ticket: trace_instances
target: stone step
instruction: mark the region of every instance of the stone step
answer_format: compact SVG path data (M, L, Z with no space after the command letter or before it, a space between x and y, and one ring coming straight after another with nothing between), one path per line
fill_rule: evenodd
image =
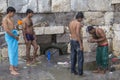
M63 34L64 32L64 26L49 26L47 27L36 27L34 28L36 35L37 35L50 34L48 35L53 34Z
M120 0L112 0L111 4L118 4L119 3L120 5Z

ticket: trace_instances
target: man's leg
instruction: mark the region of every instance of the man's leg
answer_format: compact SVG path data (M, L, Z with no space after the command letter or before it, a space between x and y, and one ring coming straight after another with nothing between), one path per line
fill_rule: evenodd
M77 52L78 56L78 73L79 75L83 75L83 64L84 60L83 51L80 51L80 48Z
M102 59L102 64L101 64L103 71L102 69L101 73L106 73L106 72L108 68L108 46L104 46L103 48L102 46L102 53L101 51Z
M95 73L99 73L100 72L101 64L101 56L102 58L101 53L101 47L97 47L96 52L96 59L97 69L92 72Z
M28 43L26 43L26 57L27 59L26 60L27 64L30 64L31 61L30 56L30 51L31 45L31 41L28 41Z
M36 60L36 58L38 47L36 40L34 40L33 39L32 44L34 48L33 57L33 62L37 61Z
M10 73L13 75L19 75L19 74L16 70L14 66L10 65Z
M77 57L77 53L74 48L74 43L75 42L71 41L71 73L77 74L76 69L76 65Z

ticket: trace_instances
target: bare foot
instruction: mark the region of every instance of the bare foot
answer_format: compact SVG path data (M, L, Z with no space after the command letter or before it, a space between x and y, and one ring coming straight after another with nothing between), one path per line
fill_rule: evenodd
M94 70L93 73L99 73L101 71L97 70Z
M36 59L33 59L32 64L34 64L38 61Z
M14 70L15 71L11 71L11 74L15 76L21 74L19 73Z
M18 69L19 68L15 67L14 66L14 70L18 71ZM10 71L13 70L13 68L10 67L9 69Z
M29 66L32 64L29 62L27 62L26 65Z
M31 61L29 59L27 62L26 60L26 65L30 65L31 63Z
M17 71L18 71L18 68L16 67L13 68Z
M105 74L106 72L106 70L104 70L100 71L101 74Z
M10 71L13 70L11 67L9 69Z

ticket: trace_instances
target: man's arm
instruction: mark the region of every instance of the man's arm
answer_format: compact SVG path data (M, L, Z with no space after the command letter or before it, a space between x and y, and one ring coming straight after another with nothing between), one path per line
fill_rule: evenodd
M33 27L32 27L34 39L37 40L37 38Z
M80 49L83 50L83 45L80 33L81 29L80 23L77 23L76 32L78 40L80 45Z
M25 44L27 42L26 35L26 23L23 19L22 22L23 22L22 26L23 30L22 28L23 33L23 37L25 41Z
M11 32L7 26L7 22L8 21L4 20L2 21L2 25L4 29L9 35L18 40L18 36L16 36L13 34Z
M95 42L100 42L106 39L106 37L105 33L102 29L98 29L97 32L99 34L100 38L95 40L97 41Z

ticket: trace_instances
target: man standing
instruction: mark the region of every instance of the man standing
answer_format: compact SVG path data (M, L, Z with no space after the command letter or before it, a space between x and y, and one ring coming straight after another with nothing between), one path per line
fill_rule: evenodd
M35 33L33 27L33 23L31 18L33 15L33 11L31 9L27 9L26 14L27 16L22 20L23 24L23 34L26 46L26 52L27 62L28 66L31 62L30 53L31 44L34 48L33 57L32 63L33 61L33 64L36 60L36 54L38 49L38 45L37 45Z
M71 73L74 73L75 75L79 74L77 75L83 75L83 63L84 61L83 50L82 35L79 33L81 33L81 29L83 26L81 23L84 17L83 13L82 12L78 12L77 16L76 14L76 19L71 21L69 25L70 34L72 35L70 35L71 41L70 39L71 49ZM76 71L76 67L77 57L78 59L78 72Z
M92 36L92 39L88 40L89 42L94 43L98 43L98 46L96 50L96 62L98 67L97 70L96 70L92 72L101 73L105 73L108 67L108 43L104 30L100 28L94 28L93 26L89 26L88 25L87 30Z
M16 70L16 68L18 64L18 38L19 40L18 36L16 28L15 30L16 26L15 28L14 23L13 17L16 11L13 7L8 7L7 10L7 14L3 19L2 21L2 25L6 33L5 34L5 39L7 43L8 47L8 53L10 65L10 68L9 69L12 75L18 75L19 74Z

